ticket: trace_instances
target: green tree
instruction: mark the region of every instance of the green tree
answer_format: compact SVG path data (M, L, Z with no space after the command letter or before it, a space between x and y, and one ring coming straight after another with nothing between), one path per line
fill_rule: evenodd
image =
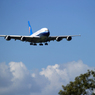
M58 94L61 95L88 95L88 92L86 91L92 91L92 94L90 95L95 95L95 93L93 93L93 89L95 89L95 71L93 70L88 70L87 73L81 74L81 75L76 77L74 82L70 81L70 83L66 85L67 86L62 85L63 90L60 90Z

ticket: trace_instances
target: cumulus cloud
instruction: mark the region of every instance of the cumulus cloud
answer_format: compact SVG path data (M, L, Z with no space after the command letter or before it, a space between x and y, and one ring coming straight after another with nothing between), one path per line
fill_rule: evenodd
M79 74L87 72L88 69L92 69L93 68L89 67L85 64L82 64L84 63L80 60L81 61L75 62L75 61L64 64L59 64L61 65L56 64L52 66L50 65L51 66L47 66L46 70L44 67L40 73L40 75L42 75L46 77L50 81L50 85L49 83L45 88L45 92L48 93L47 95L49 94L52 95L52 94L57 95L58 92L61 88L62 84L65 85L68 83L70 82L68 81L73 81L75 77L81 75Z
M60 87L63 85L65 85L70 82L68 81L73 81L75 77L81 75L79 74L84 73L89 69L93 69L85 64L84 65L82 61L75 62L75 61L64 64L56 64L52 66L52 65L47 66L46 68L42 68L42 72L41 70L40 72L36 70L32 73L30 72L22 62L10 62L7 66L5 63L1 63L0 66L0 95L27 95L25 94L30 95L58 95L59 90L63 88Z
M1 63L0 66L0 88L4 87L8 87L11 83L12 85L12 81L11 80L13 76L11 72L10 73L10 69L5 63Z
M19 63L15 62L10 62L8 66L2 63L2 64L0 64L1 65L3 66L1 67L0 65L0 72L1 70L0 75L0 79L3 78L0 82L0 85L2 84L2 86L0 86L0 90L0 95L14 95L12 94L17 95L30 95L31 92L40 92L40 86L35 82L34 78L31 77L31 75L25 66L22 62L17 62ZM4 84L8 84L7 86ZM4 85L6 86L3 86ZM39 90L36 90L37 89Z

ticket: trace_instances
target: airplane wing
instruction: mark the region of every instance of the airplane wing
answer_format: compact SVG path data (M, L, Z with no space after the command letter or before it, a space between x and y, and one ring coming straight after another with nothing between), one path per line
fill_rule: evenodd
M63 36L49 36L47 40L48 41L49 41L53 40L54 42L54 40L59 41L60 41L64 38L65 38L69 41L73 38L71 37L80 36L82 35L65 35Z
M79 36L81 35L74 35L60 36L50 36L46 39L44 39L38 36L33 37L31 36L27 36L13 35L0 35L0 37L3 37L8 41L12 39L24 41L29 42L37 43L44 42L48 42L49 40L49 42L53 40L54 42L54 40L59 41L60 41L64 38L65 38L69 41L73 38L71 37Z
M15 35L0 35L0 37L3 37L8 41L12 39L24 41L28 42L32 42L37 43L37 41L41 38L39 36L33 37L29 36L25 36Z

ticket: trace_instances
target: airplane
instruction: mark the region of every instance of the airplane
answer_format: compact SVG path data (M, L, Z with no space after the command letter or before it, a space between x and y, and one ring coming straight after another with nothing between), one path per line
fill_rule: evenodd
M50 36L50 32L48 28L43 28L34 33L33 34L32 30L29 20L28 23L30 35L29 36L15 35L0 35L0 37L4 37L7 41L12 40L10 39L20 40L24 42L25 41L26 42L30 42L30 45L32 45L36 46L38 42L40 46L44 46L43 45L44 42L46 46L47 45L49 44L46 42L54 41L55 40L59 42L60 41L64 38L68 40L66 41L71 41L72 39L72 37L79 36L81 35L68 35L64 36L66 35L62 36Z

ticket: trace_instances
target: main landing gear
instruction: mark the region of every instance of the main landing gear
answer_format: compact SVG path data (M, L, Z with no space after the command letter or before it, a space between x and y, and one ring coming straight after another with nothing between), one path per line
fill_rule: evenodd
M37 45L36 43L32 43L31 41L30 45L38 46ZM43 44L41 43L38 45L43 46ZM48 45L48 43L45 43L45 45Z
M38 46L37 45L36 43L32 43L31 41L30 45Z
M48 45L48 43L45 43L45 45Z
M43 44L41 43L38 45L43 46ZM48 43L45 43L45 45L48 45Z
M43 44L41 43L38 45L43 46Z

